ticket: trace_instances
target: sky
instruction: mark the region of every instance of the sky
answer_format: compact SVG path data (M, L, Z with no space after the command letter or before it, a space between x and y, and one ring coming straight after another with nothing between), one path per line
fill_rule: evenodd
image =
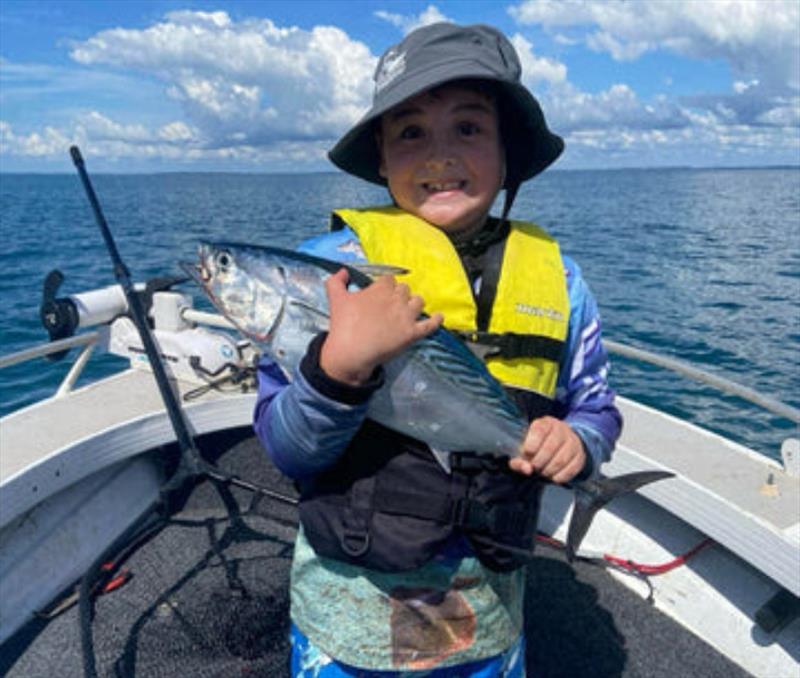
M491 24L509 36L521 58L523 81L541 102L551 129L564 137L567 149L555 168L584 169L639 167L800 165L800 0L441 0L435 3L404 0L243 0L227 2L155 0L1 0L0 5L0 172L72 172L67 147L78 143L92 170L114 172L207 171L296 172L333 170L325 152L370 107L374 70L380 54L416 27L438 21Z

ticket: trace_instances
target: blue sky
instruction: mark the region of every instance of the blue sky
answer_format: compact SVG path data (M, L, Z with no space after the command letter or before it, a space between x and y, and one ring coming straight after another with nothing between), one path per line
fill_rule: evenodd
M77 142L95 171L311 171L331 169L324 153L370 104L372 73L379 55L414 27L439 20L497 25L515 44L523 65L523 79L541 101L551 127L564 136L568 148L557 166L565 169L659 166L752 166L800 163L800 2L796 0L551 0L414 2L403 0L317 0L216 2L3 0L0 4L0 171L71 172L66 148Z

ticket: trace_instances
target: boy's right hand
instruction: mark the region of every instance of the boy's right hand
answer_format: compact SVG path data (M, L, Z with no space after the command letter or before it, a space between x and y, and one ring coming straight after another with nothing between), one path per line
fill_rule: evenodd
M425 302L417 295L412 295L407 285L398 282L391 276L382 276L366 288L353 292L347 290L348 274L346 268L329 277L325 284L329 303L330 315L329 332L321 349L320 366L332 378L351 385L360 385L367 382L376 368L400 353L414 342L432 333L442 324L441 312L429 317L419 317Z

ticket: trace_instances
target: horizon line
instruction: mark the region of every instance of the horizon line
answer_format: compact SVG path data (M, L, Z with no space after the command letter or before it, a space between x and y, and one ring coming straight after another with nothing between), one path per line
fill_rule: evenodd
M281 171L249 170L178 169L174 170L110 171L104 170L94 171L92 175L137 176L145 176L175 174L261 175L267 176L272 175L317 175L324 174L358 178L340 170L285 170ZM688 170L773 170L777 169L794 170L800 170L800 163L794 164L787 164L746 165L667 165L584 168L549 168L547 173L564 172L608 172L631 171ZM74 173L68 170L49 171L45 170L5 170L0 167L0 176L21 175L54 176L73 175Z

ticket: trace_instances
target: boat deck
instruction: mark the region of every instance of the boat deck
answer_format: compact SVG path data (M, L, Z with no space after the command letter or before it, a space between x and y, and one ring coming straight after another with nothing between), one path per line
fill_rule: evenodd
M172 524L130 558L126 566L133 576L124 587L99 599L93 631L100 675L132 676L183 675L209 676L258 675L280 678L288 676L288 573L294 529L294 510L270 503L261 505L247 515L238 529L226 534L227 522L213 522L219 535L233 537L221 556L209 558L207 533L213 520L226 516L219 499L208 484L198 487L179 518L200 525ZM610 576L604 569L585 564L568 565L558 553L544 548L528 569L526 651L531 674L541 678L579 676L637 678L744 678L750 675ZM0 673L11 678L49 677L57 661L59 675L68 678L83 676L77 607L72 608L47 626L35 620L7 643L0 664ZM291 490L265 458L253 439L242 441L220 460L220 466L260 483ZM225 573L234 571L248 595L232 595ZM235 491L243 506L247 506L246 494Z

